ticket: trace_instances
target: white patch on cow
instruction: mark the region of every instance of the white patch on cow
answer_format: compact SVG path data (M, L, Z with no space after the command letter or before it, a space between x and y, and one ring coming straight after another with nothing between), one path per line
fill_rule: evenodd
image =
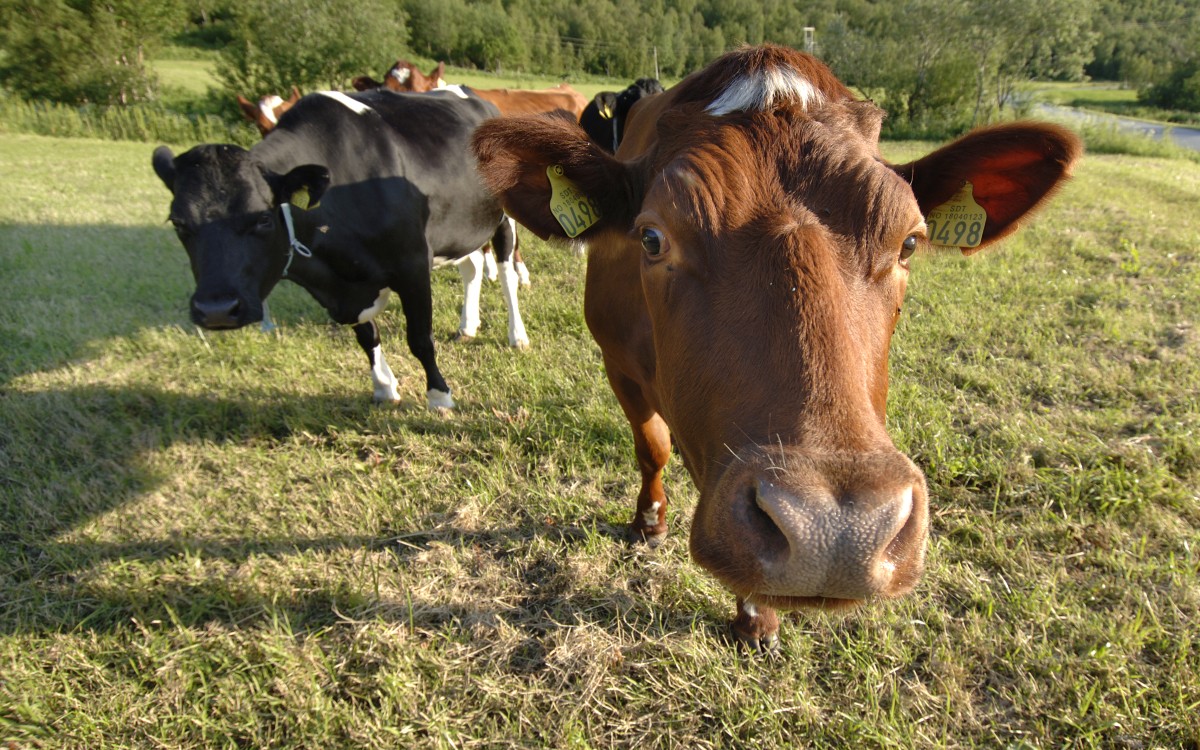
M360 115L372 112L372 108L352 98L341 92L335 91L321 91L317 93L335 100Z
M405 84L411 77L411 70L407 68L400 69L398 68L394 68L389 71L389 75L395 79L399 84Z
M435 88L444 88L448 86L447 82L439 76L435 82Z
M526 264L522 261L518 261L514 264L520 285L521 286L527 288L531 287L531 282L528 270Z
M275 109L284 103L282 99L279 95L270 95L260 100L259 107L261 113L267 121L273 124L279 124L275 113Z
M643 515L643 520L646 526L651 527L658 525L658 512L661 507L661 502L655 501Z
M455 404L449 393L440 391L436 389L431 389L427 391L427 401L429 410L446 409L453 409Z
M358 323L365 323L371 321L381 312L385 309L391 294L390 288L384 287L380 292L374 304L361 312L358 319Z
M438 87L438 90L448 91L463 99L469 98L467 94L461 85L455 84L453 85L443 85Z
M398 392L398 382L384 358L381 346L375 345L372 354L372 365L371 376L373 383L373 400L377 403L395 402L400 400Z
M765 111L778 102L797 101L803 109L822 104L825 96L810 82L791 68L774 68L757 72L753 75L741 75L734 79L723 93L706 108L707 113L718 116L739 112Z
M477 334L480 323L480 297L482 284L484 259L485 253L481 250L477 250L460 259L457 264L463 282L464 296L460 320L459 336L473 337Z
M498 268L494 253L484 253L483 264L483 272L488 281L494 282L498 280Z
M498 263L499 277L505 303L508 310L508 329L509 345L519 349L527 349L530 344L519 310L517 294L519 281L511 260Z
M752 618L756 617L758 614L756 606L747 599L743 601L742 606L743 613Z

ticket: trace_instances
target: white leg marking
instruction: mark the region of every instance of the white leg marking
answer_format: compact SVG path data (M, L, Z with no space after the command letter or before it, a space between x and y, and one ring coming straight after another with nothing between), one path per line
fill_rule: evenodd
M486 277L489 281L495 282L498 277L497 263L494 250L490 252L483 253L483 266Z
M384 287L380 292L374 304L361 312L358 319L358 323L364 323L372 320L381 312L385 309L391 294L390 288Z
M509 345L521 349L529 348L529 340L520 314L517 295L518 283L517 275L513 268L511 260L499 263L499 275L505 303L508 311L509 339Z
M482 270L485 254L480 250L476 250L458 261L457 266L462 277L464 297L461 312L459 332L460 336L474 337L477 333L480 323L480 298L482 282Z
M531 285L529 273L525 263L522 261L515 262L515 268L519 281L521 287L529 288Z
M442 409L453 409L455 404L449 393L443 392L436 389L430 389L427 393L428 408L431 410Z
M373 363L371 374L374 388L373 400L378 403L382 403L399 401L398 382L384 358L381 346L375 345L372 357Z
M643 519L646 526L656 526L658 523L658 512L661 506L661 502L656 501L652 505L644 514Z

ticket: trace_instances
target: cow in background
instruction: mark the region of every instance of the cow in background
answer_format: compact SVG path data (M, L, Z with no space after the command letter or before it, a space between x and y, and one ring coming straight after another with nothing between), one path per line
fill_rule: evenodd
M623 136L629 112L633 105L644 97L662 93L664 89L659 81L653 78L640 78L621 92L605 91L598 93L585 108L579 119L580 124L591 139L611 154L615 152Z
M280 117L298 101L301 97L300 91L293 85L291 96L285 101L278 95L272 94L261 97L256 104L241 95L237 95L237 101L244 118L254 124L264 137L278 122Z
M263 319L263 302L280 279L288 278L306 289L338 323L351 325L370 365L376 402L399 401L398 382L384 359L375 319L395 291L403 306L408 347L425 369L427 405L432 409L454 407L450 391L436 363L432 324L431 268L439 261L457 261L491 240L502 266L509 266L513 235L496 199L482 186L468 142L477 125L498 115L493 105L462 91L448 90L420 96L381 91L358 93L320 92L303 97L265 138L249 150L222 144L200 145L177 157L164 145L155 150L151 165L173 195L169 218L189 255L196 286L190 305L192 321L208 329L237 328ZM509 302L509 343L527 341L513 286Z
M690 532L690 555L736 596L735 636L758 649L777 642L778 609L848 607L864 601L901 596L915 587L923 571L930 520L925 475L893 443L886 430L889 344L900 316L912 255L939 239L969 254L1009 235L1062 185L1083 150L1078 138L1063 127L1042 123L1011 123L977 130L909 164L889 164L877 146L884 112L853 94L819 59L784 47L742 47L636 106L615 156L589 141L578 126L548 118L498 118L482 125L473 137L481 172L510 215L542 238L582 237L589 247L584 317L600 348L610 384L631 426L641 485L629 535L652 545L668 533L663 472L674 445L699 492ZM569 209L552 209L549 171L576 188Z

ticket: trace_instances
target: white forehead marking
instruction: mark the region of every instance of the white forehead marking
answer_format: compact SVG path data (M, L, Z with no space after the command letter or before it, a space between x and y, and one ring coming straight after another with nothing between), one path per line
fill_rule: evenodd
M820 105L825 97L805 78L791 68L774 68L758 72L753 76L741 75L734 79L723 93L706 108L707 112L718 117L735 112L764 111L779 101L797 100L803 109L807 109L812 105Z
M337 101L358 114L363 114L373 111L370 107L360 102L353 99L341 92L335 91L322 91L317 93L328 97Z
M273 124L278 124L274 109L283 104L283 100L277 95L270 95L260 100L259 107L261 112L266 119Z
M399 83L403 84L407 82L411 76L411 70L407 68L393 68L388 74L395 79Z

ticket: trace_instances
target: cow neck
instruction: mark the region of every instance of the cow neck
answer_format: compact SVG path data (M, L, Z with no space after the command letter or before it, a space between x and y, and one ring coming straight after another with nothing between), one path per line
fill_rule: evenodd
M288 235L288 251L287 260L281 276L286 279L295 255L300 255L306 258L312 258L312 251L298 239L295 233L293 217L291 211L291 205L286 202L280 204L281 210Z

